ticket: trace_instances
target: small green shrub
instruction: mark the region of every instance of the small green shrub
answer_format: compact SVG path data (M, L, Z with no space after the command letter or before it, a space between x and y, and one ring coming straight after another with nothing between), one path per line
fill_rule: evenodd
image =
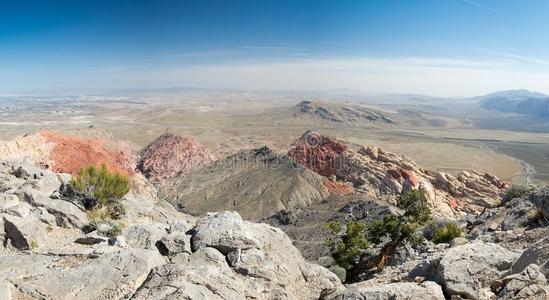
M436 230L432 241L437 244L442 243L448 243L454 239L455 238L461 236L461 235L463 231L459 226L457 223L448 223L438 227Z
M128 177L116 172L110 172L104 163L98 168L93 165L80 169L76 178L71 178L71 185L73 189L89 197L92 197L97 199L101 205L106 205L111 201L119 199L129 192L130 186Z
M109 209L107 206L100 206L88 211L88 218L91 222L95 221L98 222L102 220L107 220L112 219Z
M88 226L92 229L98 230L98 233L108 236L113 236L118 235L121 231L121 225L113 220L120 219L126 212L125 206L121 201L122 197L129 192L130 186L128 177L116 172L110 172L104 163L98 168L92 165L79 170L78 174L75 178L71 179L71 187L76 191L93 200L90 205L88 215L89 222Z
M376 244L381 243L382 238L388 236L393 239L398 230L399 224L398 216L391 214L385 216L382 220L377 220L372 222L368 228L368 239L372 242Z
M71 179L71 186L76 192L80 193L85 197L92 200L87 207L90 211L90 219L119 219L126 213L126 209L120 199L130 191L130 183L128 177L116 172L112 172L108 170L106 165L102 164L99 168L91 165L78 171L78 176Z
M504 203L523 196L530 192L532 189L526 186L513 184L505 193L503 197L503 201Z

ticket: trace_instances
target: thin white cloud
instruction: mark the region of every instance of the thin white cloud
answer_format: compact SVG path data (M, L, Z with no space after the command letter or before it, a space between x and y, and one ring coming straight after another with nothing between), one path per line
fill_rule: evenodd
M168 86L172 85L197 86L213 88L272 89L333 89L346 88L372 92L417 93L438 96L471 96L488 93L496 90L524 88L549 93L549 89L545 83L549 81L549 65L534 64L520 57L500 56L488 58L425 58L419 57L397 58L329 58L295 59L263 61L245 61L172 67L168 68L160 67L138 72L113 74L110 82L118 83L122 82L129 86Z
M484 9L500 15L505 15L500 11L495 9L477 2L470 0L462 0L462 1L470 4L477 7L482 8Z
M298 57L283 59L262 58L214 63L190 64L180 61L176 63L161 61L146 64L105 66L86 72L60 72L52 74L45 71L32 78L32 82L21 82L19 86L12 84L13 88L28 86L52 87L67 86L78 88L116 89L127 87L137 87L150 88L172 86L195 86L213 88L317 90L336 89L352 89L370 92L389 93L413 93L437 96L474 96L499 90L524 88L549 94L549 61L542 59L506 53L500 53L484 49L481 55L473 57L401 57L385 58L363 57ZM5 74L0 74L0 82L10 82L13 78Z

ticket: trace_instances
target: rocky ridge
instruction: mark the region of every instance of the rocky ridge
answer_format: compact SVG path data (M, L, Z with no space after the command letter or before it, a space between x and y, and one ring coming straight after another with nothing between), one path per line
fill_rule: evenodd
M323 200L330 194L330 190L326 183L327 179L295 163L287 156L278 154L266 147L250 150L244 150L221 160L194 169L185 176L173 178L159 187L159 198L164 199L183 211L193 214L198 215L213 211L236 210L247 220L257 220L270 216L283 209L293 209L306 206Z
M314 101L300 101L295 107L294 117L307 116L320 119L325 122L339 124L358 124L371 123L394 124L395 122L388 114L380 111L356 105L339 105L331 103L326 103Z
M466 227L464 235L447 244L427 243L419 247L404 246L383 270L367 281L346 285L339 281L336 268L327 269L307 261L297 249L306 249L296 241L299 235L315 235L322 239L322 223L331 219L345 220L351 215L367 222L389 213L398 213L398 209L390 204L396 193L386 185L359 185L337 174L329 174L329 179L301 166L287 156L275 154L267 148L242 152L231 158L256 159L268 168L241 168L229 176L215 177L219 170L206 164L189 171L202 186L231 187L243 193L224 195L228 208L232 206L246 216L253 208L266 216L279 212L265 221L281 228L247 221L236 212L226 211L206 214L205 211L228 209L223 207L200 207L198 217L183 213L156 197L156 188L138 171L133 173L131 191L122 199L128 209L121 222L124 226L119 234L109 237L100 230L89 232L83 229L90 220L78 199L66 193L71 174L54 172L42 162L51 162L52 143L44 142L44 137L29 135L28 144L14 143L21 151L12 151L0 160L0 298L15 299L345 299L548 299L547 271L548 227L543 225L549 201L544 187L498 206L494 195L494 205L481 205L485 200L459 198L464 207L455 208L446 201L453 217ZM369 178L366 166L372 168L372 174L402 178L402 190L409 185L420 189L422 180L429 181L436 193L450 193L448 186L441 188L428 177L430 173L399 156L370 148L355 152L367 161L357 160L356 177ZM270 198L269 185L256 185L262 183L284 183L286 195L310 195L305 198L289 197L296 205L267 206L262 211L261 200ZM330 194L325 182L336 183L340 186L354 185L353 195ZM499 181L478 175L478 187L497 186ZM456 178L464 186L486 197L492 189L479 189ZM345 149L333 159L336 164L352 150ZM454 193L468 195L469 191L460 186ZM205 192L199 201L215 199ZM328 153L337 153L338 148L331 145ZM24 152L29 144L41 146ZM389 171L398 166L403 170L395 173ZM227 165L236 166L229 160L220 160ZM313 164L318 169L326 164ZM413 170L416 176L404 173Z
M499 180L496 176L476 171L462 171L456 176L447 173L426 170L405 156L391 153L373 146L363 147L357 151L350 149L340 142L312 131L308 131L297 139L293 147L289 150L288 155L305 166L324 176L335 177L338 181L351 184L358 194L379 197L383 195L400 195L411 189L422 189L426 194L434 211L441 216L452 217L466 213L478 213L485 207L494 207L500 204L500 199L510 184Z

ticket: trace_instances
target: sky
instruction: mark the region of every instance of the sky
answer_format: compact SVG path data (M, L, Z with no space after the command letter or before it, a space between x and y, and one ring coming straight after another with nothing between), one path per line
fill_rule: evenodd
M1 0L0 5L0 94L83 90L96 91L135 88L198 87L210 88L308 90L352 89L370 92L409 93L458 97L484 94L497 90L522 88L549 93L549 0L410 0L302 1L298 0L168 1L161 0L147 1L24 1Z

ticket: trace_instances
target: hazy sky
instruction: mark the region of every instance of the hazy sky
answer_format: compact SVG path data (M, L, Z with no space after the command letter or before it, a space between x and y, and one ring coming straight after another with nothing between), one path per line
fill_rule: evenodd
M549 0L470 0L288 1L241 0L227 1L42 1L4 1L0 3L0 93L48 90L146 88L189 86L221 88L274 89L320 89L347 88L375 92L418 93L442 96L459 96L483 94L500 89L524 88L549 93Z

